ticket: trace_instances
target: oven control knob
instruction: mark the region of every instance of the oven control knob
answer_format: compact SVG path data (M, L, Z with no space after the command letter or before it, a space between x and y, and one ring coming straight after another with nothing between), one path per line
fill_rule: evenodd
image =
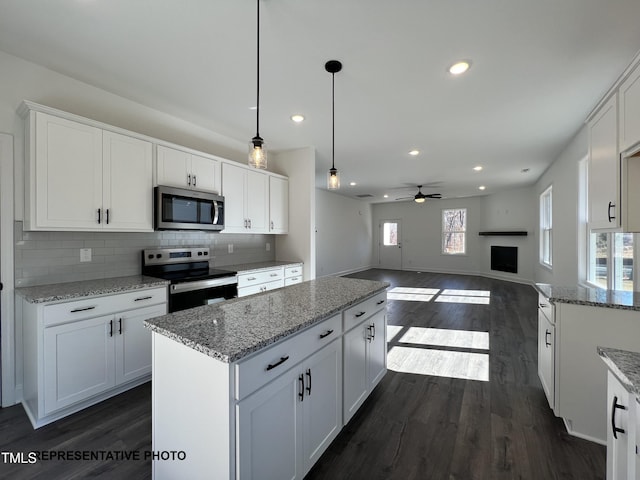
M156 258L162 258L162 254L156 254Z
M206 252L205 250L203 253L204 256L207 256L208 254L207 250Z
M197 254L198 256L202 256L203 253L200 251L198 251Z
M153 259L154 257L154 255L153 254L149 254L148 257L149 259Z

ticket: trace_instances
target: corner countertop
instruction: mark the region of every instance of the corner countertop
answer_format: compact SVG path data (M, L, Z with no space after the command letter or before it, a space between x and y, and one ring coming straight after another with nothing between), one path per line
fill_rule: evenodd
M162 279L139 275L134 276L117 277L46 285L16 288L14 292L30 303L44 303L78 299L89 297L120 293L136 290L153 288L168 285L168 281Z
M623 384L628 391L640 397L640 353L622 350L597 346L598 353L607 366L612 372Z
M338 277L324 277L286 287L228 301L176 312L144 321L145 326L151 330L223 362L231 363L320 321L368 297L385 290L390 285L384 282Z
M226 270L236 271L239 274L254 273L262 270L273 269L271 268L302 265L303 263L299 261L266 261L262 262L249 263L241 264L220 266L215 268Z
M640 292L609 290L593 287L574 286L570 287L538 283L534 287L552 303L561 303L601 307L625 310L636 310L640 311Z

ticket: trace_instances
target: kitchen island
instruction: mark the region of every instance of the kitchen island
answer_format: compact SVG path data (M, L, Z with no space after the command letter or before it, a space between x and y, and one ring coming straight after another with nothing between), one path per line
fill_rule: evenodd
M365 400L386 372L386 283L335 277L327 277L221 303L183 311L148 320L145 325L153 331L153 451L161 453L170 452L153 460L154 478L231 478L290 479L303 477Z

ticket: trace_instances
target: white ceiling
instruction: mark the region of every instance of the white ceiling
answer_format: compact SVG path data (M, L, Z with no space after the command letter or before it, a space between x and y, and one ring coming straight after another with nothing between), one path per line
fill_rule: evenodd
M389 193L391 200L414 193L406 185L437 183L437 188L423 188L423 193L441 193L446 197L477 195L481 184L487 187L483 194L534 183L580 128L587 115L640 49L640 0L263 0L261 4L261 134L271 151L313 145L317 150L317 185L323 187L331 159L331 75L324 70L325 61L337 58L345 66L336 76L336 162L345 195L372 194L370 201L382 201L382 194ZM249 0L0 0L0 49L111 92L190 121L247 144L255 132L255 43L256 1ZM473 67L464 76L452 77L446 68L458 59L470 59ZM306 115L303 124L295 124L288 118L295 113ZM413 148L422 152L415 158L407 154ZM471 170L476 164L485 167L479 174Z

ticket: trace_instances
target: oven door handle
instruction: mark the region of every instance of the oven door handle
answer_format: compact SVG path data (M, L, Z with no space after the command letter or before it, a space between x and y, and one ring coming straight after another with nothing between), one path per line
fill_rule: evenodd
M175 294L185 292L205 289L214 287L238 284L237 283L237 276L229 276L231 277L226 277L211 279L180 283L170 285L169 288L170 294Z

